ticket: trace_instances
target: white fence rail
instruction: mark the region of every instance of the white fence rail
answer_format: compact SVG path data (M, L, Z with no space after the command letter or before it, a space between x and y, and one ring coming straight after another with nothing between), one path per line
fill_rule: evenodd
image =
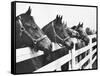
M66 55L50 63L35 71L33 72L41 72L52 71L56 70L57 71L61 71L61 66L68 62L69 62L69 70L73 70L80 69L84 63L88 60L90 61L89 64L83 69L91 69L92 68L92 64L94 63L97 58L97 56L95 56L92 60L92 56L97 52L97 49L92 50L92 47L98 44L96 43L98 42L93 42L92 44L92 39L97 37L95 36L97 35L90 35L89 37L90 41L89 45L82 48L78 50L75 50L75 45L74 48L71 50L70 50L69 54ZM34 56L31 51L27 46L27 48L21 49L17 49L16 52L16 63L18 63L25 60L39 56L45 54L41 51L37 52L38 53L34 52ZM89 50L89 54L85 57L79 62L76 62L75 58L77 58L75 57L87 51L88 50ZM56 50L62 48L58 46L58 45L53 43L53 49L51 50ZM77 43L77 40L73 39L73 42L76 43Z
M44 54L44 52L40 50L38 52L34 52L34 49L33 49L31 50L29 47L24 48L16 49L16 63L21 62L25 60L39 56ZM58 44L52 43L52 47L53 45L52 50L54 51L61 48ZM33 54L32 51L32 50L33 50Z
M97 37L95 36L97 35L91 35L90 37L89 35L90 41L89 45L82 48L76 51L75 49L75 45L74 47L70 53L54 61L39 69L34 72L38 72L51 71L57 70L58 72L58 70L61 71L61 66L65 64L66 62L70 62L69 66L72 66L68 69L73 70L80 69L84 63L88 60L90 60L89 64L83 69L91 69L92 68L92 64L94 63L97 58L97 56L94 57L92 61L92 56L93 56L95 52L96 54L97 49L96 49L92 51L92 47L98 44L97 43L97 42L92 43L92 39ZM86 51L89 50L89 54L78 63L76 63L75 57L81 54ZM76 44L75 40L74 41Z
M32 58L45 54L41 51L35 52L34 51L34 56L32 53L30 48L29 47L25 47L27 48L16 49L16 63L26 60ZM33 50L34 50L34 49L33 48Z

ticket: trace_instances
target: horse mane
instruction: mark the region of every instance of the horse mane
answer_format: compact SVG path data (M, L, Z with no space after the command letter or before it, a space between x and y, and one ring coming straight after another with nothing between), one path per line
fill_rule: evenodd
M42 30L47 32L48 28L50 28L52 23L53 22L57 19L55 19L51 21L42 28Z
M48 24L46 24L47 25L42 28L44 30L45 29L45 30L49 28L53 21L54 23L60 23L61 22L62 23L61 19L62 20L62 16L59 15L57 15L56 18L48 23ZM46 29L45 28L46 28Z
M71 29L75 30L77 26L72 26Z

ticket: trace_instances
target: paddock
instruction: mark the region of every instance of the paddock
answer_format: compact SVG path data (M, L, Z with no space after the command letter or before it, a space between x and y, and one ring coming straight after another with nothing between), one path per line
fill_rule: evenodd
M39 51L34 53L33 55L28 47L20 49L16 49L16 72L19 73L27 73L42 72L58 71L63 71L63 66L65 67L66 65L66 69L64 70L73 70L88 69L96 69L97 67L97 41L94 41L94 38L98 39L97 38L96 34L94 34L94 35L90 35L88 36L90 40L89 45L86 46L80 49L76 50L75 51L75 46L77 45L74 45L74 48L72 50L68 50L68 49L64 47L60 47L59 45L52 43L53 47L52 51L53 49L53 52L51 54L55 56L51 62L43 64L41 67L36 70L35 70L31 60L37 59L41 61L41 63L43 63L44 55L44 53L43 52L39 50ZM78 62L77 61L77 56L81 55L82 54L84 53L87 52L87 55ZM75 44L77 43L77 39L73 39L74 44Z

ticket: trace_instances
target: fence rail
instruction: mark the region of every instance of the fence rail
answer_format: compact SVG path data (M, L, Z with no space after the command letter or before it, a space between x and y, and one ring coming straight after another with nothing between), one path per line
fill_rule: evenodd
M32 53L29 47L25 47L27 48L22 49L24 48L18 49L16 51L16 63L24 61L24 60L28 60L28 59L36 57L44 54L43 51L34 52L34 56ZM34 49L33 48L33 50L34 50Z
M98 44L97 43L97 42L92 43L92 39L97 37L95 36L97 35L91 35L90 37L89 35L90 41L89 45L82 48L76 51L75 49L75 45L74 47L69 54L66 55L56 60L41 68L35 71L36 72L52 71L57 70L61 71L61 66L67 62L70 62L69 66L71 66L70 70L73 70L80 69L84 63L88 60L90 60L89 64L83 69L91 69L92 68L92 64L94 63L97 58L97 56L95 56L92 60L92 56L95 55L93 54L97 52L97 50L96 48L93 52L92 49L92 47ZM76 59L75 61L76 56L77 56L81 54L86 51L89 50L89 54L78 63L76 65ZM77 42L75 41L74 41L75 43Z
M33 50L33 54L32 52L30 48L28 47L24 48L16 49L16 63L22 62L22 61L26 60L40 56L44 54L44 52L40 50L38 52L34 52L34 49L31 49ZM55 51L61 48L58 44L54 43L52 43L53 46L52 51Z
M71 60L71 53L69 53L69 54L62 57L52 62L41 68L34 72L39 72L48 71L52 71L61 69L61 66L67 62Z
M73 49L69 51L69 54L65 55L64 56L59 58L60 59L57 59L54 61L42 67L35 71L33 72L41 72L52 71L56 70L57 71L61 71L61 66L65 64L67 62L69 62L69 70L73 70L80 69L87 60L89 60L89 64L83 69L91 69L92 68L92 64L94 63L97 58L97 56L95 56L92 60L92 56L97 52L97 49L94 49L93 51L92 47L98 44L96 43L98 42L92 42L92 39L97 37L95 36L97 35L90 35L89 37L90 41L89 45L82 48L78 50L75 50L75 45ZM21 61L27 60L31 58L32 58L43 55L44 53L41 51L38 52L33 55L29 48L22 49L25 50L23 52L21 48L20 50L16 50L16 63L23 62ZM78 62L76 62L76 56L77 56L87 51L88 50L89 50L89 54L83 58L83 59ZM56 45L56 48L53 47L53 51L57 51L56 50L61 48L56 44L54 44L53 42L53 46L55 46ZM76 45L77 41L77 40L73 39L73 41Z

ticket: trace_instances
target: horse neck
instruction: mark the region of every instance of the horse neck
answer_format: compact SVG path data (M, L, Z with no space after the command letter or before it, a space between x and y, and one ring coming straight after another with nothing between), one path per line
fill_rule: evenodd
M68 36L70 36L71 38L72 29L68 28L66 28L67 37Z
M66 38L63 37L61 36L63 36L61 32L58 31L55 26L57 25L56 23L56 25L52 25L52 27L54 38L54 42L62 44L64 43L63 40L64 39ZM65 33L66 33L66 31L62 32ZM67 33L67 36L66 37L69 35ZM64 35L65 35L66 34L64 34Z
M50 23L46 25L43 29L43 31L48 37L53 43L55 39L54 31L52 27L52 22L50 22Z
M82 36L86 37L87 35L87 33L83 30L81 30L81 32Z
M42 28L43 32L47 35L50 40L55 43L56 42L58 42L59 44L58 40L59 41L56 37L56 35L55 31L54 33L55 29L54 25L52 25L52 22L54 22L54 20L52 21ZM58 41L56 41L56 40L57 40Z
M32 41L23 31L21 34L20 27L20 26L17 20L16 21L16 49L26 47L34 48L32 47L33 43Z

